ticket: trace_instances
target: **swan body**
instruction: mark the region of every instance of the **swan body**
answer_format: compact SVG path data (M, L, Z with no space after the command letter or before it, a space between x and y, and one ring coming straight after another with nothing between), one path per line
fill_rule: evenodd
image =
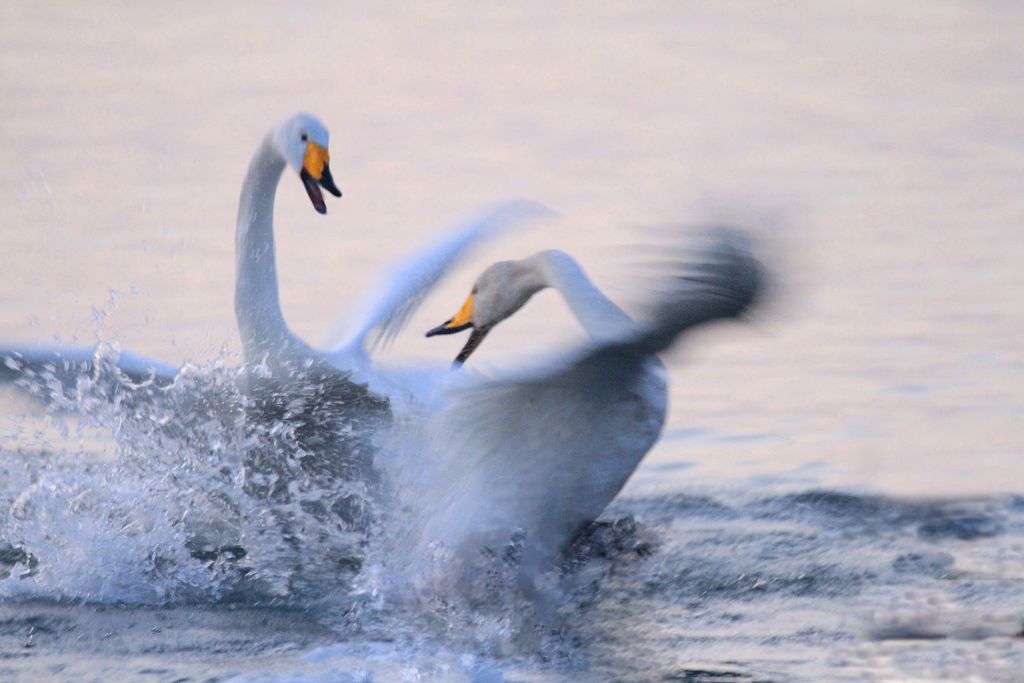
M549 286L558 290L590 338L589 343L566 357L503 376L486 376L466 371L447 388L445 402L430 419L426 429L427 463L411 472L405 484L411 495L411 534L406 540L418 565L441 547L454 555L457 565L470 568L485 549L498 550L523 533L521 570L527 578L549 568L583 530L598 517L623 486L660 434L667 408L667 375L657 354L673 344L682 333L708 321L738 316L753 302L761 283L760 267L735 234L723 233L695 269L685 270L677 264L666 294L659 297L650 321L635 323L594 285L570 256L559 251L546 251L526 259L495 264L482 273L461 312L428 335L471 328L478 344L482 335L523 306L534 292ZM465 361L468 355L464 348L456 362Z

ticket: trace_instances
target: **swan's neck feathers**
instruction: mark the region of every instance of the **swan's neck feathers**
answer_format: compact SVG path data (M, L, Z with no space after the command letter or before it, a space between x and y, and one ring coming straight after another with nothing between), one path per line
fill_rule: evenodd
M552 287L558 290L581 325L591 338L599 339L617 335L633 328L634 324L627 314L600 291L586 275L578 264L567 253L556 250L547 250L525 260L537 270L544 285Z
M282 314L279 301L273 228L273 218L276 189L286 164L268 134L255 154L250 164L242 187L236 229L236 274L235 313L247 359L253 360L280 346L291 337Z

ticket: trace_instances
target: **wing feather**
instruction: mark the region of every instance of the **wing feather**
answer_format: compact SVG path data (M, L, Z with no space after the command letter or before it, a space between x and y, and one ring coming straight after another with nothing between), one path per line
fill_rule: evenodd
M80 376L94 376L100 364L112 364L131 381L138 384L150 382L161 387L170 385L175 380L179 369L169 364L147 358L131 352L121 351L104 346L91 347L66 347L31 345L32 346L0 348L0 381L13 382L28 388L41 386L52 387L54 381L65 390L74 389ZM38 391L30 391L33 395L40 396Z

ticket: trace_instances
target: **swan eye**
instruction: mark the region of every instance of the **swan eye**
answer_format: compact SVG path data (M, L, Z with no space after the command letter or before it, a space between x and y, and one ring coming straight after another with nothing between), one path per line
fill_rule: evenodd
M308 134L302 133L300 137L303 142L306 142L308 138L307 135Z

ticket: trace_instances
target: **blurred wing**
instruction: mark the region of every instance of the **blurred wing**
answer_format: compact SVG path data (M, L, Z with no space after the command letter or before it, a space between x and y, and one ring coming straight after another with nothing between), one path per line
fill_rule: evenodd
M134 383L152 382L159 386L167 386L173 382L178 372L178 368L159 361L152 360L130 352L123 352L107 355L102 353L103 349L86 347L68 348L41 346L30 346L19 348L0 348L0 382L23 382L48 384L56 380L62 387L69 389L75 386L79 377L94 375L99 364L110 363Z
M762 265L752 254L748 235L738 229L718 227L704 231L706 246L698 249L666 250L667 261L663 261L663 269L670 273L654 283L657 290L650 307L649 320L632 340L624 344L639 352L657 353L673 345L681 334L700 325L717 320L738 317L753 306L764 294L766 277Z
M417 252L393 269L359 308L354 323L340 324L329 337L326 346L341 351L360 348L369 351L379 346L387 346L402 329L433 287L456 262L472 247L523 220L552 215L551 211L539 204L528 200L515 200L498 205L460 225L440 240Z

